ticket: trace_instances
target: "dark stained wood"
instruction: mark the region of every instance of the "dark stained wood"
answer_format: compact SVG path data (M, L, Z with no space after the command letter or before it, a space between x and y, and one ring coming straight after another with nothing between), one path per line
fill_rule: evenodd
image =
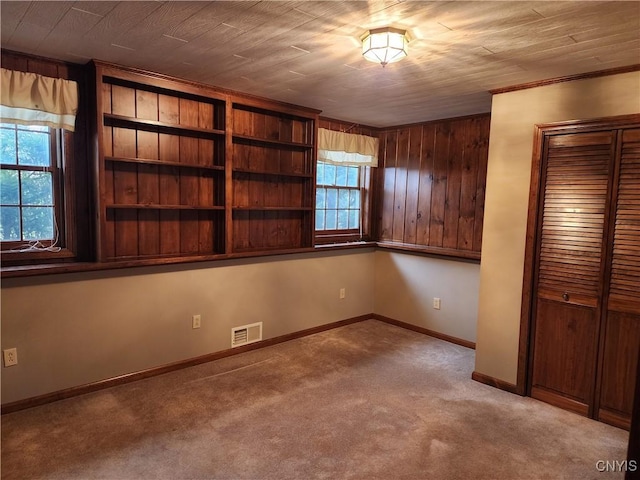
M378 314L372 314L371 317L381 321L430 336L471 349L475 349L476 345L474 342L451 336L422 327L411 324Z
M451 122L436 125L436 133L434 159L434 170L432 188L431 222L430 225L430 237L429 246L439 247L443 247L444 231L444 225L446 209L448 170L448 164L450 161Z
M459 224L461 216L460 206L462 181L462 172L464 167L464 163L466 132L469 122L457 121L452 123L447 169L447 177L444 218L443 241L442 246L445 248L458 248L458 236Z
M474 371L471 378L476 381L511 393L517 394L521 394L518 390L516 385L512 384L490 376Z
M601 280L605 267L603 247L607 233L604 217L612 187L611 174L615 137L611 132L586 132L553 136L546 138L542 168L540 210L538 224L535 294L537 298L533 315L533 354L530 390L533 397L591 416L594 409L593 399L596 383L601 306ZM590 201L586 207L582 197Z
M545 401L554 401L550 396L569 398L583 405L587 410L591 400L592 391L595 380L596 351L597 347L597 311L592 308L550 301L543 299L538 302L535 330L533 369L531 388L542 388L550 395ZM565 401L561 398L555 403Z
M518 389L528 382L531 395L622 428L629 428L633 399L631 395L640 343L640 295L637 289L640 279L640 269L634 266L640 250L637 232L640 225L638 187L639 160L640 115L630 115L606 119L537 126L531 180L530 215L528 221L518 375ZM556 367L537 365L539 351L556 363ZM537 264L534 244L541 259ZM596 356L596 365L592 360L592 350ZM529 337L534 347L529 350Z
M640 352L640 315L609 311L606 320L602 370L602 382L600 388L599 408L598 417L601 421L609 413L624 419L628 430L633 406L633 397L635 385L635 375L637 368L637 359Z
M420 181L418 188L418 202L416 220L416 245L429 245L430 235L431 212L432 198L432 188L434 171L435 133L436 126L433 124L427 124L422 127L422 140L419 177Z
M482 232L490 118L487 114L380 130L381 171L379 175L382 186L378 190L379 241L440 249L476 252L480 253Z
M275 249L307 248L313 245L313 217L315 166L313 159L314 147L315 116L308 116L303 112L293 112L290 108L285 112L265 108L264 104L259 105L233 102L230 116L234 128L231 149L232 155L232 205L234 210L232 216L232 252L271 251Z
M629 463L633 462L634 469L629 468L625 474L625 480L635 480L640 478L640 353L639 351L635 376L635 383L633 409L631 421L627 453L627 459Z
M639 64L609 69L566 76L532 82L510 86L497 89L493 89L488 91L493 95L537 87L554 84L578 80L619 74L637 71L640 70L640 64Z
M383 178L381 183L382 189L380 193L381 197L379 240L392 241L393 237L394 213L395 176L397 156L397 132L392 129L381 134L380 139L381 157L378 164L382 167L381 174Z
M598 418L602 421L629 429L633 407L633 395L635 388L636 363L640 350L640 128L628 129L618 133L617 166L616 171L617 183L614 195L617 200L610 208L613 225L609 239L609 253L610 261L607 273L609 300L607 304L607 311L603 313L604 333L600 346L601 352L599 376L599 396L597 400Z
M405 221L403 243L410 244L417 244L417 229L418 201L420 181L422 138L422 126L415 126L409 129L409 146L407 168L406 195L405 204Z
M407 188L407 169L410 131L407 129L398 131L397 137L396 155L395 170L393 212L393 220L391 240L398 242L404 242L405 219Z
M208 256L224 252L226 230L225 215L215 211L225 209L226 159L225 102L210 88L196 88L180 83L171 84L165 78L160 81L123 69L97 64L96 82L101 92L100 113L105 118L102 133L101 171L102 208L106 208L101 246L102 257L112 260L157 257L181 255L191 258L195 255Z

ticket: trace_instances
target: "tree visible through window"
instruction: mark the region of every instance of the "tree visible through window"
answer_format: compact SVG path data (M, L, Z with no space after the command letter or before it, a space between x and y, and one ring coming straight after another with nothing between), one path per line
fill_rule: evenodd
M359 233L361 226L361 203L360 166L343 166L317 161L316 214L316 231L327 233L333 232L340 233Z
M55 152L55 130L42 126L29 126L1 123L0 128L0 238L1 242L29 242L33 245L38 241L44 241L43 247L55 244L58 234L55 218L57 162Z

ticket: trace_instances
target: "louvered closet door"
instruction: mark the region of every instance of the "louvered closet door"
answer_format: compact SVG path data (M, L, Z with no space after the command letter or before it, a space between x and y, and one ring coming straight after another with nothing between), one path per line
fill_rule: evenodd
M617 201L614 212L613 243L611 258L611 272L609 294L605 319L600 395L598 419L628 429L633 405L633 398L638 355L640 344L640 129L622 131L622 144L620 160Z
M534 322L534 346L531 382L531 396L585 415L590 415L595 385L601 303L603 264L603 236L605 232L605 219L610 193L610 175L615 149L615 134L610 132L596 132L550 136L545 143L546 163L543 167L543 195L538 229L541 233L537 262Z

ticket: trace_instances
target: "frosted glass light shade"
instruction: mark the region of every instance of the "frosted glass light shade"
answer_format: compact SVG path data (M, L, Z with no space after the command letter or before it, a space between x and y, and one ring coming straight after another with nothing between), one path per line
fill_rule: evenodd
M407 56L407 50L408 40L406 31L390 27L371 30L365 35L362 41L363 51L363 56L368 60L385 66L386 64L396 62Z

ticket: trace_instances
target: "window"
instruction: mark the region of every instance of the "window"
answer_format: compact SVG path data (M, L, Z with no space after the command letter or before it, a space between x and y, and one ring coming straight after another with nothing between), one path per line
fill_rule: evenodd
M24 125L0 123L0 237L3 252L8 253L59 252L62 245L60 231L62 193L58 150L60 131L46 126Z
M319 242L328 241L348 241L359 240L362 236L362 216L363 206L362 170L367 167L336 165L319 161L317 165L316 212L316 236Z

